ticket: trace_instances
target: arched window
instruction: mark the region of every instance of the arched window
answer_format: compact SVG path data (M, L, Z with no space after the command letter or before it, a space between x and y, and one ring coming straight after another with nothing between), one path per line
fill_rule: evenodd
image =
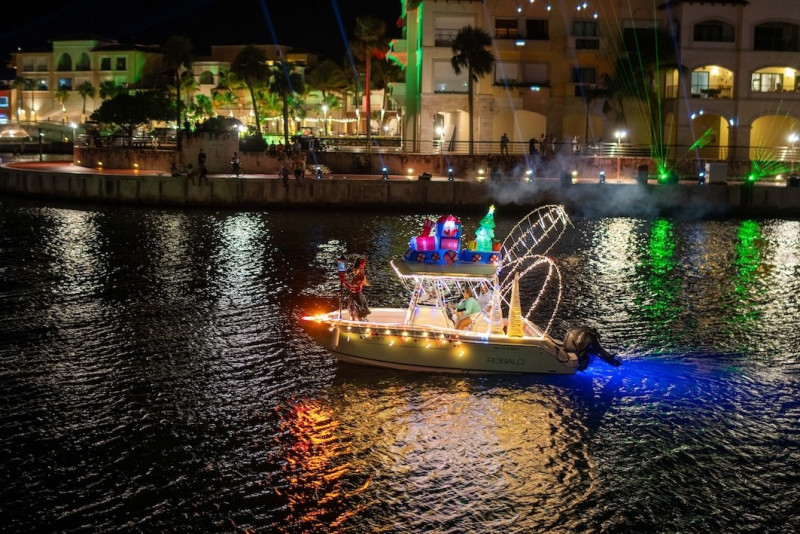
M730 24L720 21L713 20L697 23L694 27L694 40L706 42L734 42L734 27Z
M214 74L210 71L203 71L199 76L199 81L198 79L199 84L204 85L214 85Z
M757 25L754 30L754 50L781 51L800 51L800 28L796 24L780 22L771 22Z
M89 71L91 68L89 55L85 53L81 53L80 57L76 63L75 68L76 71Z
M72 60L70 55L65 53L60 56L58 62L57 71L72 71Z

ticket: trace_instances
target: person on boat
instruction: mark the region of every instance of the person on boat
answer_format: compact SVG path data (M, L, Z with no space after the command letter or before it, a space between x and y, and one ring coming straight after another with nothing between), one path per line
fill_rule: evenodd
M492 292L489 287L488 283L482 282L479 289L480 293L476 299L481 307L481 308L486 314L490 314L493 296Z
M365 321L367 317L371 312L362 291L364 285L368 285L364 270L366 262L366 258L359 258L353 267L350 279L348 279L345 272L338 272L340 280L344 286L349 291L348 308L351 318L360 321Z
M465 287L462 292L463 299L459 303L454 306L455 313L453 317L453 321L457 329L467 329L471 325L473 321L481 312L481 306L475 298L471 289Z

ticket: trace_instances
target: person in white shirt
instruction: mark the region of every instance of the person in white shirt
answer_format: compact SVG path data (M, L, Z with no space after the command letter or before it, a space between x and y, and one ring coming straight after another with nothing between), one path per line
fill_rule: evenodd
M476 299L485 313L490 314L493 294L489 287L488 283L482 282L479 291L480 293Z

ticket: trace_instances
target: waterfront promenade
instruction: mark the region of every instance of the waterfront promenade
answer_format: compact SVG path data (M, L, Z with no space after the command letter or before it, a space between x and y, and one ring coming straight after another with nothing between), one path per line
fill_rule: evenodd
M319 180L313 171L300 180L291 177L286 183L276 174L246 174L238 179L225 174L210 173L206 180L152 170L89 168L75 165L68 161L23 161L3 164L0 168L0 193L8 195L52 199L71 202L93 202L170 207L208 207L242 209L304 208L319 207L406 210L484 210L488 204L498 204L507 210L518 209L522 211L541 204L558 203L567 205L571 212L591 216L650 216L669 215L703 217L746 216L800 216L800 187L786 187L785 182L763 182L752 184L737 182L713 183L703 186L695 180L667 186L651 179L646 184L640 184L631 176L608 177L602 185L597 177L575 176L568 180L551 176L511 179L467 179L457 176L451 181L445 176L431 176L430 180L420 180L418 176L390 174L385 179L379 174L323 174Z

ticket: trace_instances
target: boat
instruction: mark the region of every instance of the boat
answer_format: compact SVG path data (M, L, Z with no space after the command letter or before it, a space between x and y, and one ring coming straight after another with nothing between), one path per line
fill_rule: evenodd
M426 220L420 235L412 238L405 254L390 261L390 266L409 291L409 305L404 308L373 308L365 320L359 321L343 308L341 291L338 310L302 317L302 324L307 333L320 345L335 355L342 362L402 370L459 373L505 373L572 374L586 369L595 356L615 366L622 362L602 349L597 331L587 327L571 328L561 340L549 335L561 297L560 271L547 253L571 223L563 206L553 205L535 209L518 222L502 243L493 238L493 207L480 223L475 238L462 247L463 228L458 218L448 215L435 222ZM452 313L452 304L466 287L474 292L489 289L491 303L475 315L467 328L458 328ZM526 313L522 313L520 281L528 276L541 282ZM547 322L541 327L529 318L533 315L544 316ZM339 270L344 270L346 258L341 257Z

